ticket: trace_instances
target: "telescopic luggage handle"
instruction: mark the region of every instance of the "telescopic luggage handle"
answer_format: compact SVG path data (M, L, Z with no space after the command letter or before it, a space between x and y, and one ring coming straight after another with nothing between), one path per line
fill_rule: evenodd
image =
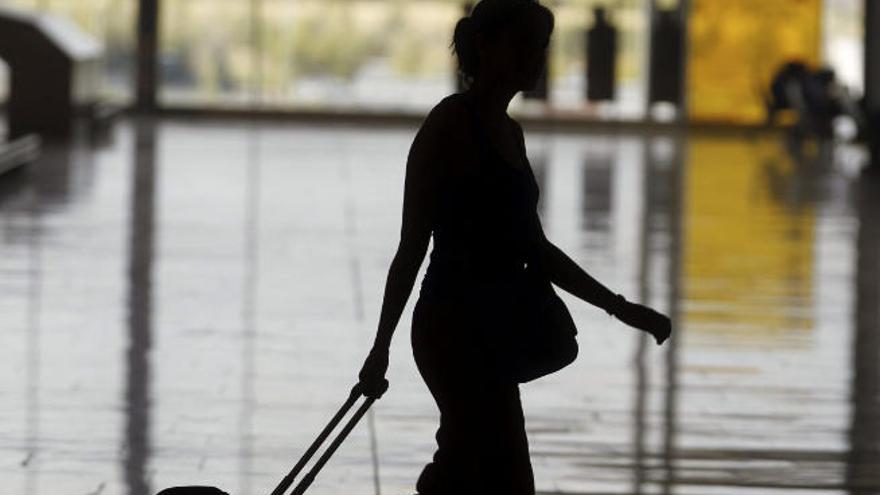
M271 495L283 495L293 483L295 479L347 413L364 393L359 382L352 389L347 399L296 464L273 491ZM379 392L375 397L368 397L355 412L309 471L294 488L290 495L302 495L312 483L321 469L335 452L355 426L375 401L379 397L388 389L388 383L385 379Z

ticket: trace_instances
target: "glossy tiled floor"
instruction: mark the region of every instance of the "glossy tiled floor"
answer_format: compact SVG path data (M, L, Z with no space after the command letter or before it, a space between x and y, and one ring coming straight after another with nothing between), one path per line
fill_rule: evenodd
M385 276L397 242L405 155L415 129L168 121L155 126L122 121L104 147L51 147L38 165L0 181L0 492L12 494L150 494L171 484L211 483L240 495L268 493L348 392L376 328ZM673 315L677 334L663 349L564 293L579 326L582 353L576 364L553 377L522 387L538 488L546 494L649 494L880 493L880 182L859 178L857 161L845 151L806 146L798 151L773 136L529 135L526 140L542 192L541 213L548 235L593 275L631 298L645 301ZM420 468L431 456L437 413L411 359L408 335L413 295L392 348L391 389L333 459L310 491L314 495L409 494Z

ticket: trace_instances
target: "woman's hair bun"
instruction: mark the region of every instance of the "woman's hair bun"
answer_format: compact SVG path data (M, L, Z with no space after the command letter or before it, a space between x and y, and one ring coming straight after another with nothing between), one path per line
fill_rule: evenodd
M471 17L467 16L460 18L455 26L453 39L454 51L457 56L460 74L466 81L470 82L475 74L478 64L476 36L476 26L474 21Z

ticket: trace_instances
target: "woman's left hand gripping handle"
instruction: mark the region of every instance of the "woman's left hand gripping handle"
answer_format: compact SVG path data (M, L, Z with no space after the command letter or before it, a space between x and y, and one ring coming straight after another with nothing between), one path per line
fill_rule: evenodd
M378 399L383 395L388 388L389 384L385 376L388 366L388 349L378 349L374 347L370 352L365 361L359 374L359 387L362 394L369 398Z

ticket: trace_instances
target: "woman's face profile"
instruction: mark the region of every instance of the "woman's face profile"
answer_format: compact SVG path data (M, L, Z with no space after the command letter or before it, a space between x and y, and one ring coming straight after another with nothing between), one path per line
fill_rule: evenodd
M516 90L531 90L535 88L546 64L547 50L551 33L550 26L541 19L526 15L521 15L519 19L502 32L494 44L495 52L491 58L497 62L497 77L509 82Z
M545 24L540 18L523 16L513 31L512 49L518 53L515 77L521 85L518 89L525 90L531 90L535 88L545 66L547 57L547 50L551 33L549 25Z

